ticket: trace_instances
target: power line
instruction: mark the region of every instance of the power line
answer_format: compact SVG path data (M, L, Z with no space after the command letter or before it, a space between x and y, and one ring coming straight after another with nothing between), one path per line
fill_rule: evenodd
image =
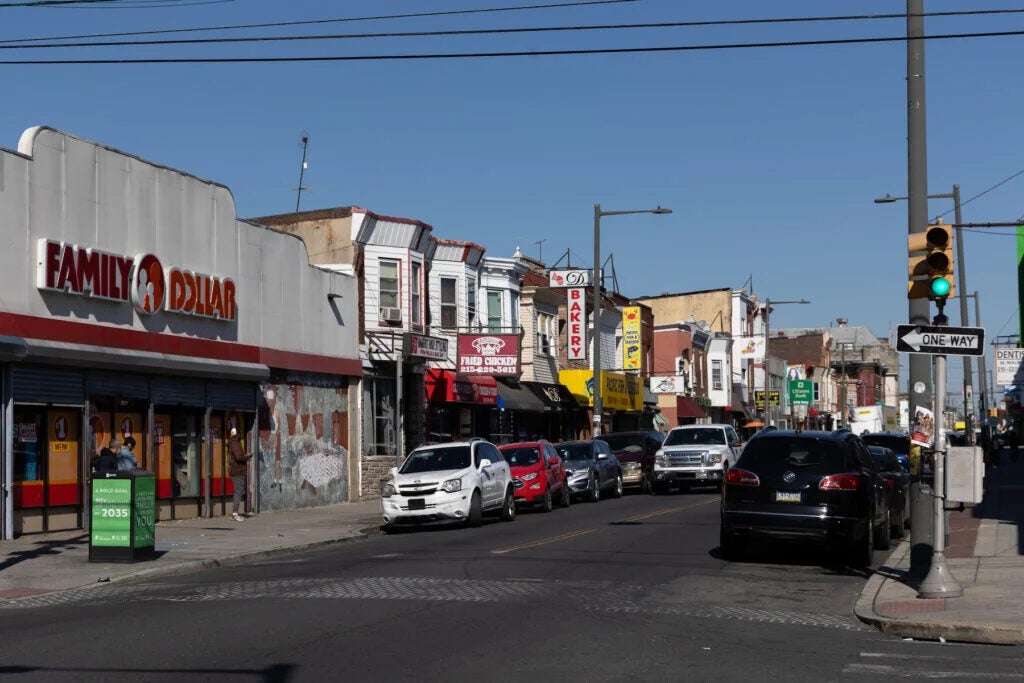
M456 29L429 31L415 31L249 37L231 38L205 38L59 43L45 42L28 45L4 45L5 41L0 41L0 49L30 49L80 47L92 47L215 44L298 41L457 36L536 33L655 29L744 24L761 24L834 21L844 21L904 18L905 14L889 14L885 15L858 15L788 18L709 21L659 22L615 24L473 29ZM977 12L994 13L1024 13L1024 9L988 10L941 13L947 15L973 14Z
M358 61L383 61L387 60L408 61L454 59L476 59L522 57L598 55L603 54L644 54L666 52L716 51L720 50L753 49L904 42L908 40L907 36L882 37L741 43L623 48L607 48L490 52L364 55L267 57L183 58L137 58L26 60L0 60L0 65L62 65L137 64L167 64L206 63L217 64L240 63L331 62ZM914 38L920 40L936 40L1022 36L1024 31L1000 31L926 35Z
M15 39L0 41L6 43L32 42L53 40L116 37L165 34L187 32L221 31L254 28L274 28L303 25L320 25L324 24L396 19L491 13L601 5L639 2L641 0L580 0L571 2L474 9L470 10L442 10L427 12L326 19L216 26L212 27L199 27L111 33L68 35L50 37ZM108 2L117 0L87 0Z
M192 44L225 44L229 43L297 41L456 36L564 32L652 29L787 23L808 23L889 19L904 19L907 14L881 14L877 15L844 15L809 17L769 18L732 20L661 22L651 22L641 23L472 29L334 34L250 37L232 38L204 38L62 43L41 42L47 40L58 40L41 38L0 41L0 49L29 49L79 47L138 46ZM927 16L955 16L989 14L1024 14L1024 9L1001 9L936 12ZM219 30L216 28L181 30ZM273 25L264 24L255 26L264 27ZM340 20L316 20L332 22ZM289 25L295 22L288 22L280 25ZM28 41L36 44L25 45Z
M232 2L236 0L198 0L194 1L176 0L26 0L21 2L8 2L0 3L0 9L18 7L41 7L64 8L78 8L72 6L83 5L118 5L123 7L134 8L143 7L184 6L200 4L217 4L227 2ZM111 7L89 7L93 9L108 9Z

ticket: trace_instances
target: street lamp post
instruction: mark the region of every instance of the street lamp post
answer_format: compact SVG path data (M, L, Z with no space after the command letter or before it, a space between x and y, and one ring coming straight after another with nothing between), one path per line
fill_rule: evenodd
M959 297L961 326L968 326L967 290L965 268L965 259L963 243L963 230L957 226L955 232L957 278L960 291ZM963 385L965 424L965 432L970 444L974 444L974 413L973 398L968 401L968 396L973 393L973 380L970 359L965 355L963 369ZM927 199L952 199L954 203L954 218L956 226L962 225L960 190L959 185L954 183L951 193L929 194ZM884 197L874 199L875 203L881 204L894 202L908 199L907 197L893 197L888 194Z
M765 302L764 324L765 344L763 364L763 370L764 426L769 426L769 380L768 345L769 347L770 309L771 305L798 304L810 304L811 302L804 299L799 300L781 301L774 301L766 297Z
M602 217L606 216L649 213L663 215L672 213L671 209L661 207L660 205L653 209L640 210L608 211L602 210L600 204L594 204L594 255L593 278L593 332L592 337L594 345L593 360L593 437L598 438L601 434L601 426L603 410L601 375L601 344L600 333L601 293L602 284L600 252L600 222Z

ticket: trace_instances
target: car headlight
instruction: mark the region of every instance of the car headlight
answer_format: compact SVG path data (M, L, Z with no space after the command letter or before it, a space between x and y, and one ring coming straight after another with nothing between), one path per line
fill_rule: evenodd
M381 494L383 498L389 498L396 494L396 489L393 483L389 482L384 485Z
M538 474L537 472L533 472L522 476L520 479L525 482L530 481L537 478Z
M462 479L452 479L444 482L440 487L446 492L451 493L456 492L461 490L462 486Z
M583 476L589 472L589 467L575 468L566 470L567 476L571 478L578 476Z
M717 464L722 462L722 457L723 457L721 453L709 453L707 456L707 464Z
M633 470L642 468L640 462L622 462L622 468L626 470Z
M656 455L655 462L657 466L662 467L667 467L668 463L668 457L664 454L660 453Z

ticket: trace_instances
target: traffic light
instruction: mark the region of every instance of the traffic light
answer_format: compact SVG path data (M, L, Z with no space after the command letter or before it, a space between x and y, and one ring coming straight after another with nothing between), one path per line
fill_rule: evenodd
M908 299L926 298L943 301L954 295L954 267L952 226L939 223L929 225L925 232L909 234L908 239Z

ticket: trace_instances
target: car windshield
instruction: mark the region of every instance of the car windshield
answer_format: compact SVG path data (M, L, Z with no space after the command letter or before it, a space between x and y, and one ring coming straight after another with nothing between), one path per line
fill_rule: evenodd
M675 429L670 431L664 442L663 446L686 445L723 445L726 443L724 430L717 428L690 428L686 429Z
M756 438L749 442L736 466L758 473L780 473L786 470L798 471L804 474L822 475L840 473L847 470L845 455L843 449L834 443L823 439L804 437Z
M556 448L561 458L566 461L578 461L592 459L592 446L587 443L578 443L576 444L559 444Z
M429 448L412 452L400 468L399 473L406 474L461 469L469 467L471 460L470 447L465 445L439 448Z
M620 453L642 453L643 449L643 435L639 434L624 435L616 435L605 435L601 437L610 447L613 452Z
M525 447L505 448L499 449L503 456L510 466L524 466L536 464L540 459L539 449L533 445L529 447Z

